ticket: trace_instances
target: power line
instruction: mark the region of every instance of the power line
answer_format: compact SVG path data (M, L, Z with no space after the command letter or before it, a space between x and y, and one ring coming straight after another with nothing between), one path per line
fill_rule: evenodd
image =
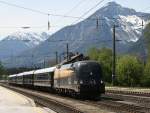
M75 21L77 21L81 19L87 19L87 18L83 18L84 16L88 14L88 13L99 5L104 1L106 0L102 0L95 5L93 5L95 6L91 8L81 16L80 17L74 16L65 15L55 14L50 13L41 11L39 10L29 8L18 5L3 1L0 0L0 3L11 6L23 9L33 12L45 15L48 16L46 15L55 16L67 18L70 18L79 19ZM90 20L97 20L97 18L88 18L89 21ZM109 19L116 19L118 18L106 17ZM104 18L99 18L99 20L104 20ZM146 15L142 15L142 17L144 16L148 16Z
M82 0L78 2L71 10L64 14L67 15L69 14L78 7L84 2L87 0Z
M48 13L33 9L29 8L28 8L14 4L3 1L0 0L0 4L1 3L11 6L24 9L27 10L38 13L45 15L48 15L48 29L50 29L50 27L60 27L60 26L50 26L49 17L49 15L53 16L57 16L71 18L79 19L75 21L75 22L81 19L96 20L96 21L101 20L105 20L105 18L106 17L100 18L90 18L92 17L88 18L82 18L89 13L89 12L95 8L105 0L102 0L95 5L93 5L95 6L91 8L82 15L83 16L78 17L65 15L52 14ZM22 27L17 27L13 26L7 27L3 26L1 27L0 25L0 28L20 28ZM114 19L112 20L117 19L121 19L117 17L118 18L107 17L106 18L110 19ZM35 26L29 28L43 28L41 26L33 27ZM148 15L142 15L142 17L146 16ZM62 26L61 27L65 27L66 26ZM78 3L76 6L77 8ZM72 22L71 26L73 24Z
M7 2L3 1L0 0L0 3L14 7L15 7L27 10L33 12L38 13L44 15L48 16L46 15L55 16L67 18L81 19L87 19L85 18L74 16L64 15L58 14L54 14L46 12L43 12L39 10L29 8L18 5ZM91 20L95 19L94 20L97 18L90 18ZM93 9L95 8L90 8ZM103 1L104 1L105 0L103 0ZM89 11L90 11L90 10L89 9Z
M7 2L0 0L0 3L11 6L23 9L33 12L45 15L48 16L46 15L57 16L67 18L81 19L85 19L87 18L82 18L92 10L102 3L102 2L106 0L102 0L95 5L86 12L81 16L80 17L74 16L64 15L58 14L54 14L46 12L45 12L35 9L25 7L15 4ZM144 16L148 16L146 15L140 15L143 17ZM111 19L117 19L115 18L108 18ZM92 19L97 19L95 18L94 18ZM149 6L148 8L150 8Z
M73 24L84 17L86 15L92 10L102 3L102 2L106 0L102 0L99 2L87 11L82 15L78 18L80 19L78 19L74 22L71 24Z
M82 0L80 1L70 10L66 13L63 15L68 15L69 14L74 10L80 5L87 0Z
M48 15L61 17L68 18L73 18L77 19L81 17L71 16L66 15L54 14L46 12L43 12L39 10L29 8L18 5L7 2L3 1L0 0L0 3L14 7L15 7L27 10L33 12L38 13L44 15L48 16L46 15Z
M38 10L33 9L24 7L19 5L13 4L8 2L2 1L0 0L0 3L11 6L24 9L27 10L41 14L45 15L49 14Z

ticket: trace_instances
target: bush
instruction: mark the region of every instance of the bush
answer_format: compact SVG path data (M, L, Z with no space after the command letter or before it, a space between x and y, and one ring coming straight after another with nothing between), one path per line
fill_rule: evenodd
M0 61L0 79L4 79L3 78L5 79L5 76L4 76L6 73L6 71Z
M142 84L140 85L148 87L149 85L150 87L150 62L149 60L144 69L144 73L142 79L141 77L141 82Z
M140 83L141 77L143 73L142 65L136 57L128 55L122 57L118 60L116 69L117 71L117 78L119 85L128 86L138 86Z

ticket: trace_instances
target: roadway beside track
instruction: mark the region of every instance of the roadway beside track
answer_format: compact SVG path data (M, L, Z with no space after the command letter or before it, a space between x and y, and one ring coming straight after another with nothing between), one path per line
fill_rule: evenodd
M0 113L54 113L56 112L52 111L49 109L38 107L36 105L33 100L25 96L15 92L11 90L9 90L1 86L0 87Z

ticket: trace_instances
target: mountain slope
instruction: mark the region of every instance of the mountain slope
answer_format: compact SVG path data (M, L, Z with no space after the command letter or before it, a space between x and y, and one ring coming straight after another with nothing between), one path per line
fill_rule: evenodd
M129 44L136 41L140 38L141 34L141 30L142 20L141 15L146 15L150 16L150 14L143 13L139 13L132 9L126 8L125 8L114 2L110 2L104 7L99 10L87 19L73 26L69 26L64 28L53 35L47 40L43 43L38 46L35 51L36 52L40 54L45 54L51 51L64 51L65 47L65 44L68 42L70 45L70 49L73 51L78 51L85 52L89 47L94 46L102 46L107 45L105 46L111 47L111 41L107 41L112 39L112 26L115 24L119 26L119 28L116 28L116 35L117 39L123 40L119 46L128 46L128 44ZM96 20L90 20L89 18L96 18L99 17L100 19L98 28L97 30L96 24ZM144 18L142 23L147 23L148 18ZM124 48L125 47L120 47L122 52L122 48ZM67 40L65 41L60 41L58 40ZM47 51L43 49L48 48ZM116 18L115 20L112 18Z
M118 26L117 28L116 26L116 39L122 40L116 44L117 52L123 53L127 52L133 43L140 39L142 28L141 30L142 21L143 19L143 23L146 24L150 18L150 14L145 13L137 12L133 9L126 8L114 2L110 2L105 6L101 8L88 18L75 25L69 26L66 27L57 32L50 37L45 41L40 44L33 49L24 53L20 54L20 56L26 56L24 55L32 56L32 55L36 56L33 61L35 64L41 61L45 56L50 55L50 59L55 57L55 53L57 50L59 54L66 51L66 43L69 43L69 51L74 52L82 52L86 53L87 50L92 47L107 47L111 48L112 46L112 28L114 24ZM93 18L99 18L98 25L96 19L90 19ZM24 59L23 59L21 64L22 64L28 60ZM144 15L144 17L143 18L140 16Z

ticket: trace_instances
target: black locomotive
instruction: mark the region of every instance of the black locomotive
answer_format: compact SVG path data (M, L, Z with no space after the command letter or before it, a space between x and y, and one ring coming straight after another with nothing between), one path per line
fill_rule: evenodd
M102 72L101 67L97 62L93 61L78 61L78 62L62 65L60 65L53 67L36 70L21 73L9 76L9 84L13 85L17 85L25 87L30 87L35 88L52 90L58 93L69 95L74 95L74 96L78 95L84 97L98 97L103 93L105 92L105 86L102 77Z

